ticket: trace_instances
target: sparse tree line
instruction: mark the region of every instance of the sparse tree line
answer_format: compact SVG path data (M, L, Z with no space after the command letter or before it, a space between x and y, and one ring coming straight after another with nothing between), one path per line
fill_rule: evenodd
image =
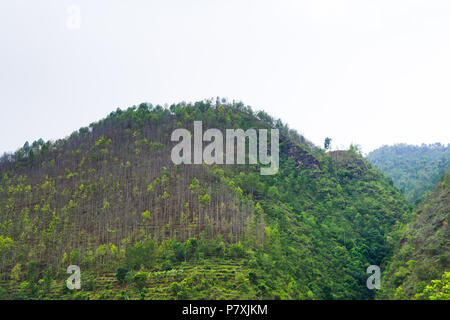
M153 109L144 104L138 108L114 112L108 119L73 133L68 139L58 141L54 144L38 142L31 146L27 144L12 157L13 161L1 161L2 174L0 186L0 231L6 241L1 251L2 257L0 272L3 278L18 264L24 266L29 259L38 262L38 271L48 267L62 267L68 263L73 252L88 264L108 265L112 261L121 261L128 247L136 242L151 240L158 244L168 239L183 242L190 238L213 239L220 235L226 243L236 243L244 238L245 231L254 219L254 208L242 196L242 191L221 173L222 169L205 166L174 166L170 160L170 138L168 134L177 124L173 115L166 109L158 107Z

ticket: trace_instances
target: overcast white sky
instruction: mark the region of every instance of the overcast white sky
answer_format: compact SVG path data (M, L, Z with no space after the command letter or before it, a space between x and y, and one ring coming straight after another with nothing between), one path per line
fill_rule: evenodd
M332 137L334 148L358 142L365 153L384 144L403 142L415 144L438 142L449 143L450 132L450 1L370 0L340 1L336 0L286 1L206 0L200 1L76 0L0 1L0 152L14 151L27 141L57 139L104 117L118 107L123 109L142 102L157 104L199 100L219 96L242 101L256 109L262 109L282 120L322 147L325 136ZM71 21L67 8L72 4L80 9L80 29L69 28Z

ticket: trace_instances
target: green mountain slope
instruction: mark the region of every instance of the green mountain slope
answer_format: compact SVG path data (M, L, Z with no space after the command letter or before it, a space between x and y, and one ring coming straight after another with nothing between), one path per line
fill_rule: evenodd
M418 205L415 217L411 223L407 225L384 278L383 285L384 289L379 296L386 298L407 299L415 298L420 299L429 298L430 293L425 290L427 285L432 285L432 280L440 281L445 272L450 272L450 230L449 226L450 210L450 172L448 172L444 179L436 185L432 192ZM447 281L446 298L450 300L450 287L448 283L449 277L443 279Z
M403 144L398 144L391 146L384 146L373 151L367 155L367 159L372 162L375 167L381 170L384 174L392 179L395 186L404 192L409 201L414 202L418 202L424 195L428 191L434 186L450 167L450 144L446 146L437 143L435 144L418 146Z
M202 299L373 299L375 293L366 287L367 265L382 265L391 255L399 228L409 220L409 205L397 189L354 150L327 153L315 147L303 137L263 112L255 112L241 103L225 104L204 101L193 104L179 103L167 109L146 104L112 113L106 118L53 143L38 141L2 158L0 165L0 271L1 275L0 294L3 298L130 299ZM175 128L192 129L194 120L203 120L203 128L278 128L280 132L280 169L277 175L261 176L258 165L174 165L169 156L173 145L169 137ZM82 290L72 291L65 289L66 269L71 264L81 266Z

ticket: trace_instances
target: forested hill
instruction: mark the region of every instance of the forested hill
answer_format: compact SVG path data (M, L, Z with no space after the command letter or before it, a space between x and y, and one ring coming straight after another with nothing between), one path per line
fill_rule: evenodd
M392 179L396 187L403 191L409 201L416 202L422 198L427 191L431 190L434 185L439 181L450 168L450 143L446 146L438 143L427 145L423 144L419 146L404 144L398 144L391 146L384 146L371 152L367 155L367 159L373 163L375 167L381 170L384 174Z
M383 298L406 299L450 299L450 229L449 225L450 213L450 171L444 177L418 206L412 222L406 226L402 236L402 240L398 243L396 250L388 269L385 274L380 295Z
M144 103L123 111L119 109L104 119L74 132L70 137L53 142L38 141L28 144L13 154L2 156L0 164L0 293L1 298L129 299L372 299L375 293L366 287L366 269L370 264L384 266L399 238L401 226L409 220L409 206L400 191L363 159L356 149L329 153L314 146L302 136L263 112L256 112L241 103L226 104L218 100L191 104L181 103L165 108ZM262 176L258 165L174 165L170 157L172 147L171 134L175 128L186 128L192 132L193 120L202 120L205 128L278 128L280 132L280 168L278 174ZM69 291L65 284L68 265L80 265L82 277L82 290Z

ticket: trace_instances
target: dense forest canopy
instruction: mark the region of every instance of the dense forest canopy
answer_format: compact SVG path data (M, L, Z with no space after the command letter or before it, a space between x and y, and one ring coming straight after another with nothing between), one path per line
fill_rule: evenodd
M398 144L391 146L384 146L373 151L367 155L367 159L372 162L375 167L381 170L384 174L392 179L395 186L402 190L409 201L416 202L422 198L424 194L432 188L445 174L450 168L450 143L446 146L439 143L418 146L405 144Z
M384 276L380 297L384 298L405 299L450 299L450 229L449 225L450 213L450 172L447 172L446 176L438 182L424 200L416 208L412 221L404 227L404 232L401 240L396 246L394 255Z
M384 271L402 237L405 226L413 217L412 207L396 187L360 155L356 146L344 151L325 152L286 125L262 111L256 112L238 101L230 103L219 99L175 104L167 108L146 103L113 112L106 118L74 132L70 137L53 142L36 141L0 159L0 296L4 298L29 299L274 299L373 299L376 293L366 287L366 267L378 264ZM280 129L280 171L275 175L261 176L259 165L174 165L170 159L171 133L176 128L192 128L194 120L200 120L208 128ZM80 266L84 285L80 291L70 291L65 287L66 269L71 263Z

